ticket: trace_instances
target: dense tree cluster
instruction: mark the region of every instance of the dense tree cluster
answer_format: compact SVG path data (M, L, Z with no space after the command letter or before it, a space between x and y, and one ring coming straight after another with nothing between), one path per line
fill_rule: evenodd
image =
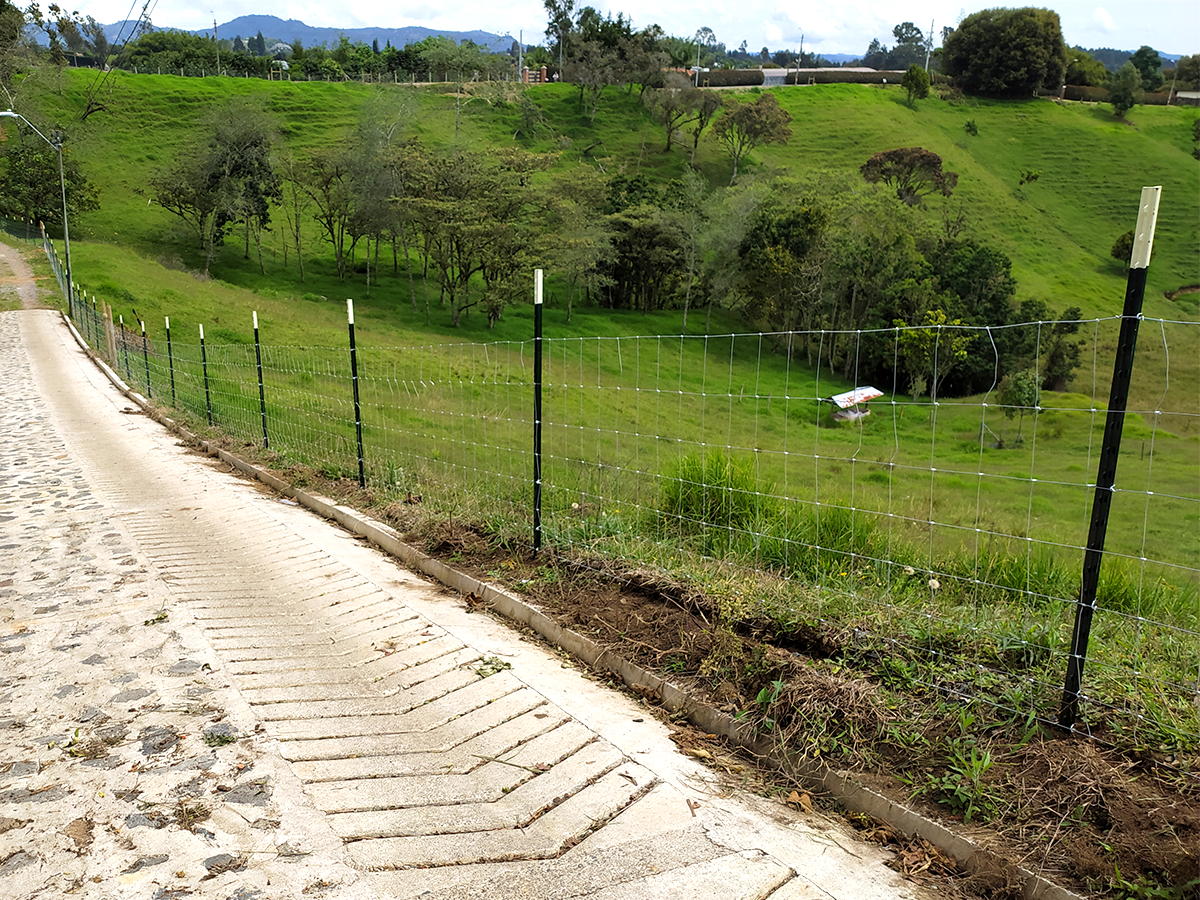
M893 35L896 42L891 48L877 39L873 39L866 52L859 62L863 66L884 70L906 70L914 64L923 68L933 47L930 40L913 22L905 22L894 26Z
M1056 90L1062 85L1068 62L1058 14L1048 9L1027 8L1011 9L998 8L980 11L966 17L955 31L946 37L942 54L943 73L955 78L967 93L1001 97L1029 97L1041 89Z
M493 323L526 294L528 270L540 264L559 274L567 308L581 302L612 309L641 310L722 306L742 310L759 328L780 334L781 348L847 378L891 382L897 361L906 380L897 387L949 395L994 389L1005 375L1036 367L1040 389L1064 388L1080 357L1070 326L1040 336L1008 326L1020 321L1053 319L1053 312L1037 300L1018 305L1008 257L957 230L938 231L917 209L926 197L951 194L958 176L943 170L939 156L919 147L885 151L866 161L857 185L822 172L809 183L774 177L714 191L694 172L664 185L641 174L605 175L587 166L548 183L540 176L554 158L513 148L434 150L404 136L409 115L399 97L382 95L364 112L356 132L344 143L297 158L282 157L271 146L272 127L266 111L242 100L214 112L198 145L151 179L153 197L186 225L209 260L222 241L237 233L248 257L273 219L282 219L303 278L304 236L319 233L342 280L374 282L383 274L405 284L414 310L429 319L440 309L453 325L479 310ZM721 122L749 136L764 121L786 131L772 93L750 101L726 102L712 127L717 141ZM683 83L667 83L651 104L673 126L696 114L695 100L676 104L671 97L697 91Z

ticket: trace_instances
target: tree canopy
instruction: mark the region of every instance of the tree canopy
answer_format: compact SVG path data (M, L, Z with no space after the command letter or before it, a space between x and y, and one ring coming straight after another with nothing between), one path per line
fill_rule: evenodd
M957 185L957 173L943 171L941 156L922 148L899 148L878 153L860 167L860 171L866 181L873 183L883 182L896 189L897 196L908 205L921 206L926 195L936 192L948 197Z
M736 180L740 162L757 147L770 143L787 143L792 133L788 125L792 118L790 113L780 108L774 94L763 93L753 102L728 101L724 106L724 110L713 126L713 132L717 141L725 148L734 163L730 184Z
M1016 9L987 9L967 16L955 31L947 36L942 51L943 72L950 76L968 93L1000 97L1029 97L1041 89L1056 90L1062 85L1068 61L1058 14L1049 9L1027 8Z

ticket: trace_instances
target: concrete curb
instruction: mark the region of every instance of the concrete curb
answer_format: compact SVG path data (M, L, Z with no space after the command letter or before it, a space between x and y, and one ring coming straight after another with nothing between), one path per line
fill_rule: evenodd
M458 571L403 541L401 535L389 526L324 497L298 489L277 476L189 432L131 388L87 344L64 313L64 321L77 342L119 391L156 421L237 470L366 539L414 569L463 594L474 594L506 618L533 629L542 637L598 670L618 675L629 687L656 693L669 711L686 715L691 722L711 734L720 735L805 782L852 811L868 815L911 837L920 837L953 858L968 873L1000 872L1009 884L1020 884L1024 900L1079 900L1083 898L1002 857L980 845L856 782L854 775L784 753L751 732L744 724L721 712L659 676L561 625L512 593Z

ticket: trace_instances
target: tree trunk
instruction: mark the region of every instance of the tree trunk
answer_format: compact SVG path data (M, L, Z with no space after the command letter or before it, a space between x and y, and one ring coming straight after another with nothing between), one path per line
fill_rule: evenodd
M415 290L415 283L412 269L412 265L406 238L406 229L401 227L400 232L400 236L406 259L406 266L410 283L410 289L413 311L418 312L417 296ZM426 297L428 297L428 291L426 285Z

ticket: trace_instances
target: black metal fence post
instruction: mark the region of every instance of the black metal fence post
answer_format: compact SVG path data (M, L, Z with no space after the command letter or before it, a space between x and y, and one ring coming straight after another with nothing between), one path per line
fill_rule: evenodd
M354 410L357 444L359 483L361 488L365 488L365 468L363 444L357 361L354 325L353 300L347 298L348 324Z
M257 311L253 311L253 323L256 357L258 384L260 403L260 410L263 438L263 449L268 449L269 445L263 374Z
M119 325L121 333L122 352L126 371L127 382L131 382L132 378L128 354L126 332L123 321L123 315L119 315Z
M202 360L202 367L205 392L207 419L208 425L213 426L213 418L207 364L205 343L203 325L199 324L200 345Z
M1143 187L1121 322L1087 544L1085 550L1080 594L1077 606L1058 725L1065 730L1071 730L1077 721L1081 696L1082 673L1086 657L1111 504L1145 286L1161 192L1159 187Z
M534 362L533 458L533 553L539 553L542 545L541 503L542 499L542 352L543 298L543 270L537 268L534 273Z
M147 399L152 399L152 394L150 375L150 370L148 358L148 349L146 329L144 320L140 320L145 369L146 387L146 395Z
M174 369L173 362L173 354L171 341L169 317L164 317L166 328L166 342L168 355L170 379L171 391L171 402L173 408L177 406Z

